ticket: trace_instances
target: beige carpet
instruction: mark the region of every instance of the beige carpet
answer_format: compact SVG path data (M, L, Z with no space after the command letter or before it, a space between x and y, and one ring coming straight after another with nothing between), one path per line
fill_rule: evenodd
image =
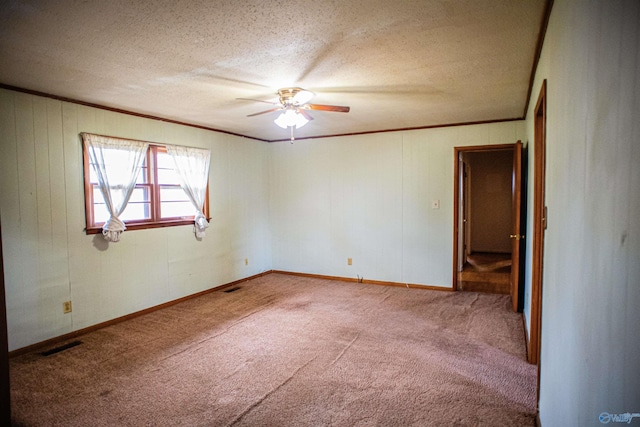
M521 316L510 311L508 295L445 292L330 281L272 274L241 284L239 290L229 293L219 291L79 337L82 344L49 356L33 353L11 359L11 388L14 425L21 426L387 426L506 426L535 425L536 368L526 363Z

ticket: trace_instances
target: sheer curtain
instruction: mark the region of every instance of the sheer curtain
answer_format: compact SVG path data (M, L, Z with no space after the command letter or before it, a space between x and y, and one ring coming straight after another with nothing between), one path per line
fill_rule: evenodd
M110 216L102 228L102 232L105 239L112 242L118 242L121 234L126 228L125 224L119 219L127 204L135 187L149 144L144 142L83 133L82 137L88 151L90 162L96 173L99 186Z
M210 160L210 150L197 148L171 145L166 145L167 151L174 161L175 167L179 177L182 188L197 211L195 218L194 228L196 237L200 239L204 237L206 229L209 225L203 211L205 200L209 174Z

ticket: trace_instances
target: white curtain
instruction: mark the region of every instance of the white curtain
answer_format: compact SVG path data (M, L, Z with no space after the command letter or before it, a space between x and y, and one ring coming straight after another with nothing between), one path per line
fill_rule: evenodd
M149 144L141 141L128 140L83 133L82 137L88 151L90 162L96 172L98 183L110 215L109 219L105 223L102 230L105 239L112 242L118 242L121 234L126 228L125 224L119 219L127 204L135 187Z
M203 211L205 200L209 174L210 160L210 150L183 146L167 145L167 151L174 161L176 171L180 179L181 186L197 211L195 218L194 228L196 237L200 239L204 237L206 229L209 225Z

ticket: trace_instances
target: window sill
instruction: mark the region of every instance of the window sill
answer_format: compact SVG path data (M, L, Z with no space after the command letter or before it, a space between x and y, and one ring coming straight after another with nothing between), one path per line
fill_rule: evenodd
M138 223L134 223L126 224L126 231L140 230L144 229L159 228L176 226L189 225L194 225L194 219L187 219L185 220L181 219L179 220L174 220L158 222ZM94 227L88 227L84 229L87 235L99 234L102 233L102 225ZM207 218L208 222L212 218Z

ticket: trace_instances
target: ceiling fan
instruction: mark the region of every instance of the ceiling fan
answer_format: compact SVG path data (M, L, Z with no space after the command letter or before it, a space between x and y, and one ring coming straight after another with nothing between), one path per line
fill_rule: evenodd
M351 107L345 106L314 104L307 103L314 96L313 92L297 87L279 89L277 92L279 96L279 102L274 102L243 98L237 99L263 102L275 105L275 107L264 111L247 115L247 117L251 117L278 111L283 111L273 122L284 129L291 128L300 128L313 119L308 110L339 112L349 112Z

